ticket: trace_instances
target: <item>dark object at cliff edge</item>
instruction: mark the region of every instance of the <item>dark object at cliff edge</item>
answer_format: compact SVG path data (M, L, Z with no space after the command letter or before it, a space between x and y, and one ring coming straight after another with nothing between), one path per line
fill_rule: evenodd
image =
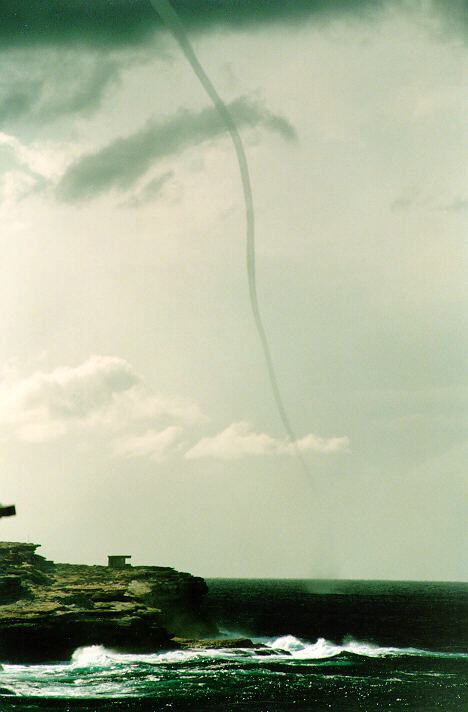
M148 652L175 647L171 639L174 635L197 637L216 635L216 627L203 612L203 600L208 587L203 579L165 567L142 566L114 569L104 566L56 564L35 553L39 545L14 542L0 542L0 660L11 662L40 662L69 659L76 647L98 644L129 652Z

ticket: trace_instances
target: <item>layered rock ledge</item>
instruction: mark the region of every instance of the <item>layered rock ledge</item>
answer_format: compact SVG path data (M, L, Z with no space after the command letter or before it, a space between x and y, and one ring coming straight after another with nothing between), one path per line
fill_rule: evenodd
M129 652L148 652L179 647L173 636L198 638L216 635L216 627L203 612L203 601L207 588L204 579L166 567L148 566L126 566L122 568L83 565L57 564L36 554L37 544L10 542L0 542L0 660L12 662L38 662L69 659L76 647L98 644Z

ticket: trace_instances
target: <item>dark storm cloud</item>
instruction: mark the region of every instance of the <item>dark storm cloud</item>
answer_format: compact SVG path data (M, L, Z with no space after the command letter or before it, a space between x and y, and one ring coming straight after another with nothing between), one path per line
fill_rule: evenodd
M66 171L57 188L57 196L64 201L72 202L91 198L112 188L123 190L130 188L151 166L157 160L179 153L188 147L219 136L225 133L225 127L215 108L206 108L200 112L180 111L163 123L152 121L132 135L117 139L95 153L88 154L79 159ZM296 138L294 128L282 117L271 113L263 107L244 98L239 98L228 106L238 126L254 127L260 125L279 134L285 139L290 140Z
M0 25L0 47L65 44L90 45L129 45L141 42L153 32L155 25L152 8L145 0L2 0L2 21Z
M173 171L169 171L161 175L157 176L146 183L141 190L127 200L121 203L119 207L132 208L137 208L154 201L159 197L164 187L174 175Z
M3 74L0 79L0 128L15 125L24 118L28 121L50 121L65 115L91 111L98 108L109 86L118 79L120 66L116 58L101 58L100 53L66 52L64 56L56 51L44 51L29 53L14 53L3 58Z
M163 37L167 31L149 0L2 0L0 7L0 94L0 129L24 119L34 123L52 121L66 115L90 112L99 107L109 88L129 62L143 56L148 49L154 55L154 46L151 41L159 30ZM379 15L380 11L389 5L422 12L434 11L444 18L439 34L440 38L462 32L468 27L468 0L429 0L427 5L417 0L173 0L173 5L190 33L212 29L248 29L267 24L300 25L309 20L316 23L325 22L336 18L368 20ZM67 56L75 62L74 72L67 72ZM48 58L53 51L56 55L51 63ZM14 57L15 52L23 53L25 57Z
M29 112L31 108L37 101L42 89L43 81L35 81L24 77L17 82L8 83L4 82L0 85L0 126L11 120L15 120L20 116Z
M0 42L5 46L24 44L78 44L122 46L142 43L163 25L148 0L66 0L4 0L2 6L2 22L0 26ZM215 23L235 25L255 22L301 18L314 12L323 12L326 6L330 4L329 0L296 0L292 3L281 0L270 0L264 1L246 0L174 0L174 6L188 27L202 27ZM339 8L348 9L357 4L355 0L336 0L335 5ZM360 4L372 4L363 0Z
M162 27L161 21L147 0L2 0L2 20L0 24L0 46L68 44L121 47L143 43ZM213 25L236 27L275 22L299 23L314 16L325 19L341 15L357 16L376 11L390 4L398 4L409 7L420 7L420 0L173 0L173 5L188 29L203 29ZM468 0L432 0L431 7L444 13L460 27L468 26Z

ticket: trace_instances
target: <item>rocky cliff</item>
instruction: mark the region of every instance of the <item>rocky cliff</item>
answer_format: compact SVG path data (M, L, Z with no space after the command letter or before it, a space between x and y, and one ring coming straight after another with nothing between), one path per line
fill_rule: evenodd
M199 637L216 634L216 628L203 614L203 599L207 589L203 579L165 567L129 566L120 569L103 566L56 564L36 554L37 545L28 543L0 542L0 661L46 661L67 659L76 648L84 645L99 644L131 652L150 652L160 649L177 647L174 636Z

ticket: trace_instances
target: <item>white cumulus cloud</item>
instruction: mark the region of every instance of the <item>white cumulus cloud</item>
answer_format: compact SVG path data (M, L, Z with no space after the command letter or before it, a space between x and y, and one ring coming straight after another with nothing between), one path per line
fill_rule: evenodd
M183 429L178 426L170 426L161 431L149 430L141 434L132 435L121 439L117 441L114 450L115 455L127 458L136 457L146 457L154 460L158 462L161 461L168 455L176 450L176 446Z
M242 421L234 423L215 436L202 438L196 445L186 452L185 457L189 459L208 457L227 460L232 459L237 459L248 456L283 455L291 455L295 452L293 445L286 439L277 439L265 433L255 432L249 423ZM307 451L323 453L328 453L349 450L349 438L345 436L341 437L323 438L312 434L308 434L295 442L300 451Z
M100 428L112 434L118 433L131 434L158 421L176 421L180 423L193 423L203 419L202 413L196 404L186 400L153 394L126 360L113 356L92 356L76 367L60 367L48 372L38 372L23 378L9 372L0 383L0 421L4 439L12 439L27 442L41 442L58 438L78 428Z
M59 174L63 168L64 160L63 152L66 146L60 147L45 144L40 146L34 145L28 146L12 135L0 131L0 145L9 148L17 163L33 174L39 175L45 178L50 179Z

